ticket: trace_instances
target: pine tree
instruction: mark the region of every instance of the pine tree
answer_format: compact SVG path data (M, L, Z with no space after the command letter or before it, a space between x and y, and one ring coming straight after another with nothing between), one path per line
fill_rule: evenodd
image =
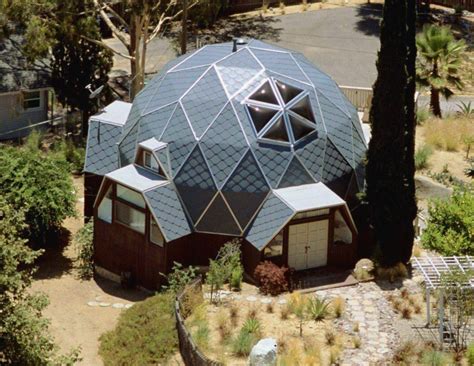
M367 171L366 175L367 183L367 199L369 203L370 220L375 232L376 241L382 253L381 264L385 266L390 266L404 260L405 247L409 244L404 242L409 236L407 225L407 209L410 205L411 200L407 195L406 176L405 172L407 164L406 155L406 106L408 77L407 72L407 11L406 0L386 0L384 5L380 39L381 43L377 64L378 77L374 85L374 93L370 115L370 121L372 128L372 137L369 145Z

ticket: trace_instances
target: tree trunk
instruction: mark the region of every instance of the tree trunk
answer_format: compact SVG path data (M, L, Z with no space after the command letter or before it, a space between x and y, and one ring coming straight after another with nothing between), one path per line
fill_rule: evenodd
M130 60L131 66L130 92L130 100L133 101L135 97L142 88L144 81L144 71L142 68L142 57L144 57L143 53L146 52L146 47L142 47L140 50L140 43L142 35L142 30L140 26L141 21L141 17L137 15L132 15L130 23L130 43L129 54L134 58Z
M442 118L442 114L440 106L440 94L439 90L433 87L431 87L430 102L430 108L435 117Z
M182 30L181 37L181 53L182 55L186 53L187 51L187 25L188 9L187 0L183 0L183 4L182 23L182 27L181 32Z

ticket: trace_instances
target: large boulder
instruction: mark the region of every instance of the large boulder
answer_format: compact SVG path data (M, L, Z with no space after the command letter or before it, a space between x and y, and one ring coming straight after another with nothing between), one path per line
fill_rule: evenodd
M277 343L275 339L271 338L266 338L260 340L252 349L249 358L249 366L271 366L276 365L277 357Z

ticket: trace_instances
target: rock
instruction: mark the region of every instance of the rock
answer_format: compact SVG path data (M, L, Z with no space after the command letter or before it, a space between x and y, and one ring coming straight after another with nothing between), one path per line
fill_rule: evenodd
M252 349L249 358L249 366L271 366L276 365L277 357L277 343L275 339L271 338L266 338L260 340Z
M373 262L370 259L366 258L362 258L364 259L360 259L356 264L354 270L355 271L358 269L362 269L369 273L370 273L374 270L374 266Z

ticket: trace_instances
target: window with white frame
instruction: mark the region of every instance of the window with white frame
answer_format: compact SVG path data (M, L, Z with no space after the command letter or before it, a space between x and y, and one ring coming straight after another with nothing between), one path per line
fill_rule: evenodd
M23 92L23 109L26 111L38 109L41 107L41 92L39 91L33 91L29 92Z
M145 233L145 213L117 200L115 203L115 217L118 222L122 224L127 226L132 229L143 234Z
M150 151L143 151L143 162L145 167L156 172L160 173L160 169L159 165L157 161L153 155Z
M117 189L117 198L126 201L135 205L141 208L145 208L146 207L145 202L141 193L137 192L119 184L116 185Z
M160 246L163 246L164 242L164 238L158 225L153 217L150 217L150 240L151 242Z
M112 223L112 185L111 185L102 199L98 207L98 218L108 223Z

